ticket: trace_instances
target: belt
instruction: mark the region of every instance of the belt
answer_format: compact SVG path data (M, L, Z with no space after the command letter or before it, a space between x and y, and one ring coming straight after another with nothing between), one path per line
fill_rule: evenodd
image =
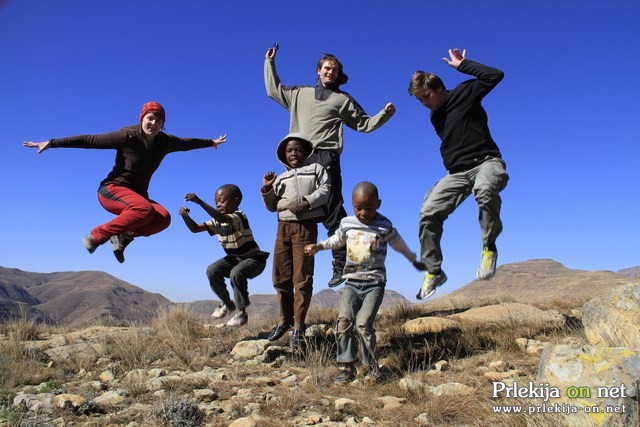
M473 160L473 162L468 164L462 165L448 169L448 173L451 174L459 173L461 172L465 172L478 166L483 163L487 160L493 158L502 158L498 156L486 156L483 158L479 159L477 158Z

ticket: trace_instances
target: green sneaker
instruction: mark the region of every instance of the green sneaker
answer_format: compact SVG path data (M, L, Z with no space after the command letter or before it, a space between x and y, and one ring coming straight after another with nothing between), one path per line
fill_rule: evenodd
M416 297L419 301L420 300L426 299L432 296L435 292L436 288L440 286L446 282L447 278L446 274L442 270L440 273L434 274L427 272L424 279L421 287Z
M489 250L488 247L484 247L482 251L481 264L477 271L477 278L483 280L487 280L491 278L495 275L496 270L496 266L498 255L497 250L493 251Z

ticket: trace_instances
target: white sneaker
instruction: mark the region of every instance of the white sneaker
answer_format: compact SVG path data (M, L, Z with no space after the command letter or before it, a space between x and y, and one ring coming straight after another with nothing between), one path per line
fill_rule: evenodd
M234 311L235 311L235 304L234 306L233 302L231 307L229 307L223 303L221 303L214 311L211 316L215 319L219 319L225 317L230 313Z
M427 272L424 279L420 289L416 297L419 301L420 300L426 299L432 296L435 292L436 288L440 286L446 282L447 278L446 274L442 270L439 274L434 274Z
M232 327L239 327L245 325L248 321L248 316L246 312L244 312L238 311L226 324L227 326Z
M498 255L497 251L489 251L488 247L484 247L482 251L481 263L477 271L477 278L483 280L487 280L491 278L495 275L497 259Z

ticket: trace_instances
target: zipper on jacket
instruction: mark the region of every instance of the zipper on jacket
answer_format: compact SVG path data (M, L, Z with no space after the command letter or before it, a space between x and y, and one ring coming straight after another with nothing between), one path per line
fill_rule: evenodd
M296 195L296 202L301 202L302 200L301 193L298 180L297 172L297 168L292 170L294 171L294 174L295 181Z

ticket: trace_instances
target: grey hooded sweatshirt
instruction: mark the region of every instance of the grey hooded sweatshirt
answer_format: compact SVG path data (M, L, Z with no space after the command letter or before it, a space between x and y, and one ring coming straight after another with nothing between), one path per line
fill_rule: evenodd
M305 135L300 133L290 133L277 146L277 157L287 170L277 177L271 189L266 193L261 193L266 208L272 212L278 212L278 221L301 221L313 219L321 221L326 214L326 206L329 196L330 185L328 173L321 165L304 163L302 167L292 168L286 162L285 149L288 142L293 139L297 139L307 146L310 156L313 151L313 145ZM289 204L293 202L301 202L304 198L309 202L310 209L297 215L288 210Z

